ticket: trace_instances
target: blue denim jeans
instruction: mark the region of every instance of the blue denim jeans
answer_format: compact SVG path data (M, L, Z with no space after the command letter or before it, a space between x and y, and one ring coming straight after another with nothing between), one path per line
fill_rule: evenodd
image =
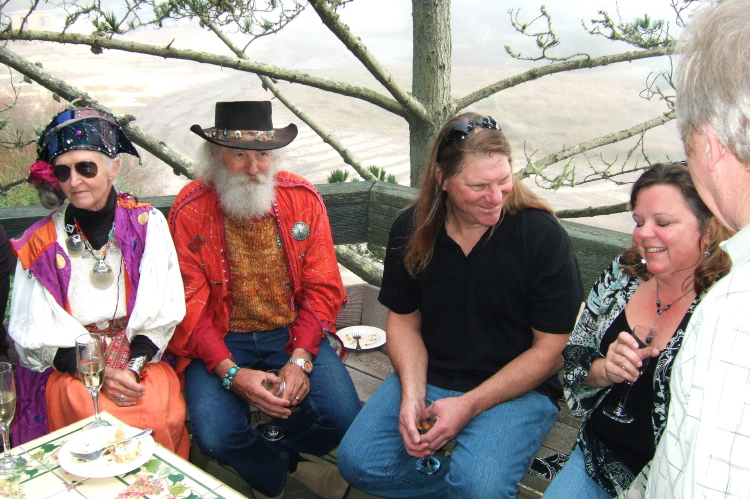
M549 499L566 499L575 497L595 499L613 499L613 497L600 487L586 472L583 452L577 444L576 444L568 460L562 469L554 478L545 492L542 498Z
M359 399L347 370L330 345L327 338L322 338L318 355L313 361L313 371L310 377L310 392L299 405L300 410L293 412L288 420L275 420L286 432L285 438L271 443L250 426L250 412L248 402L222 387L222 381L218 376L209 373L201 360L194 358L185 371L185 398L193 426L193 435L203 453L235 469L251 487L268 496L277 496L284 488L291 452L322 455L336 447L361 408ZM256 333L228 333L224 340L239 367L261 370L278 369L284 366L290 357L283 349L289 338L288 328Z
M446 457L438 457L442 463L440 470L431 476L416 471L416 459L406 453L398 427L401 392L399 378L393 373L383 383L364 406L342 441L337 454L339 470L344 478L355 487L371 495L395 498L434 498L439 497L462 498L516 498L517 484L524 476L536 451L556 419L558 410L548 397L534 391L496 406L475 417L457 436L453 453ZM428 385L426 397L435 400L463 394Z

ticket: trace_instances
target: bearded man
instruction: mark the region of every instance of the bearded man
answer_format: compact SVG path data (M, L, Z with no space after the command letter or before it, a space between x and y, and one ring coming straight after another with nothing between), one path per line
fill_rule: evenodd
M334 321L346 298L338 269L325 207L319 193L302 177L280 170L272 151L287 145L298 135L294 124L281 129L273 129L270 102L216 102L214 127L204 129L194 124L190 130L205 140L200 156L203 177L185 186L178 195L168 217L185 285L187 314L172 338L169 350L177 356L177 371L184 376L186 400L196 441L203 452L223 464L233 467L259 495L276 496L283 492L288 470L302 473L308 463L300 463L300 453L323 455L338 445L361 406L349 374L323 333L334 330ZM283 438L271 441L250 425L250 404L273 419L273 426L280 427ZM316 470L310 473L328 484L308 484L319 496L341 496L347 485L338 477ZM280 369L278 384L270 391L262 386L268 370Z

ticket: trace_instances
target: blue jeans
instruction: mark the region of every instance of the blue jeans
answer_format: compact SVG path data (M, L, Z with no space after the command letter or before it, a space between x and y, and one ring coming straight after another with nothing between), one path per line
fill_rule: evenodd
M194 359L185 370L185 398L193 426L193 435L203 453L235 469L251 487L268 496L279 495L284 488L291 452L323 455L337 446L361 407L358 396L347 370L330 345L327 338L322 338L318 355L313 361L313 371L310 377L310 392L299 405L300 410L292 413L289 419L275 421L285 429L286 437L276 442L267 441L250 424L249 403L230 391L225 390L219 377L208 372L204 363L199 359ZM289 329L284 328L260 333L228 333L225 342L237 364L242 367L260 370L278 369L284 366L290 357L283 348L289 339Z
M544 493L543 498L550 499L566 499L575 497L595 499L613 499L613 497L600 487L586 472L583 452L577 444L576 444L568 460L562 469L554 478Z
M400 381L393 373L383 383L367 402L343 439L337 453L339 470L344 478L355 487L369 494L393 498L422 498L449 497L453 498L516 497L518 483L524 476L536 451L556 419L558 409L546 396L534 391L491 408L476 417L456 436L454 452L446 457L438 457L442 463L441 469L433 475L425 475L415 469L417 459L407 454L398 430L398 420L401 398ZM463 394L428 385L426 397L435 400Z

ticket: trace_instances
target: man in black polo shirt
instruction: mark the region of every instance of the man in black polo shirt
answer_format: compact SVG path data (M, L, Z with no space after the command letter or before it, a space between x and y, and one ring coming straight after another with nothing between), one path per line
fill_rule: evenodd
M373 395L348 431L338 451L339 470L347 481L369 494L388 497L515 497L518 484L556 417L561 389L556 374L562 365L561 355L583 299L578 267L567 236L547 205L512 177L510 145L494 119L466 113L447 122L434 143L420 197L394 222L387 251L380 301L390 309L387 323L388 353L396 371ZM433 400L438 422L422 436L417 427L417 400L425 398ZM417 459L433 454L455 438L453 454L439 458L438 470L417 470Z

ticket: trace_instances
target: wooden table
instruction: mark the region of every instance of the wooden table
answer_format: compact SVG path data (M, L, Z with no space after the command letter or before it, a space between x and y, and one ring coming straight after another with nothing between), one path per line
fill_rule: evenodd
M150 498L217 499L239 499L245 497L218 480L158 444L152 458L139 468L119 476L108 478L83 478L69 474L58 465L57 453L65 442L84 431L83 427L93 420L94 416L12 449L14 455L22 455L28 462L26 469L13 476L0 478L0 497L38 499L55 498L126 499L146 496ZM102 413L102 418L114 424L123 424L109 413Z

